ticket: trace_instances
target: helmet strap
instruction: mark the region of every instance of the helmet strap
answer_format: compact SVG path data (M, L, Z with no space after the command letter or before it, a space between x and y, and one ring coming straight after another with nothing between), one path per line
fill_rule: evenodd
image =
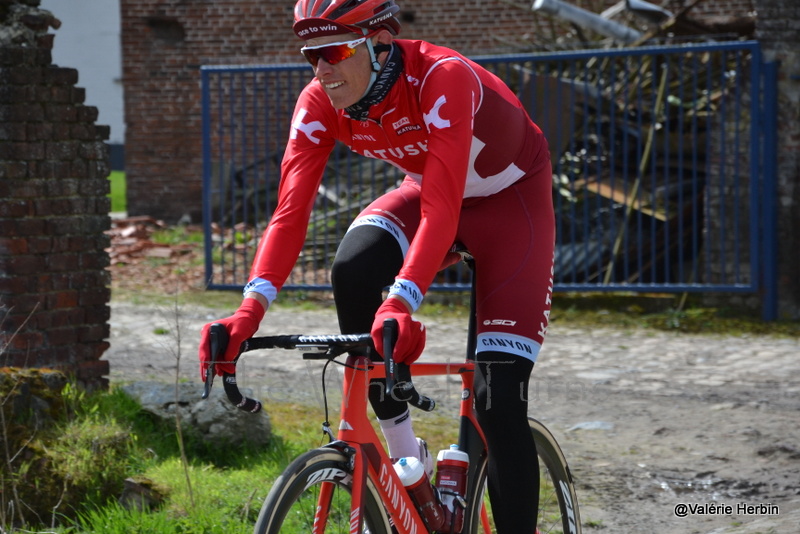
M372 70L373 73L378 73L381 69L381 65L377 58L377 53L376 55L375 47L372 42L370 38L367 38L365 43L367 47L369 53Z
M399 48L392 45L382 44L375 47L375 52L380 53L384 51L389 51L390 53L385 64L379 72L371 71L371 78L366 91L359 101L345 109L353 120L366 120L370 108L383 100L402 73L403 67L402 55Z
M371 69L370 76L370 80L364 92L361 97L363 99L371 90L377 78L377 75L380 70L380 64L377 59L371 39L367 38L366 43L365 43L370 57Z
M368 50L371 67L370 80L364 93L361 98L364 98L371 90L377 79L378 75L382 68L382 66L377 58L377 54L382 52L391 50L391 45L381 44L374 46L370 38L367 38L365 44Z

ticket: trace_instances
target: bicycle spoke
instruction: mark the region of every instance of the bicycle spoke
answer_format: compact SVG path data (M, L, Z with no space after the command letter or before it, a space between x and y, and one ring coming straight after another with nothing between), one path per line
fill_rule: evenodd
M559 506L558 495L549 472L544 465L540 463L540 481L539 504L539 514L537 522L537 526L540 534L562 534L563 530L562 515Z

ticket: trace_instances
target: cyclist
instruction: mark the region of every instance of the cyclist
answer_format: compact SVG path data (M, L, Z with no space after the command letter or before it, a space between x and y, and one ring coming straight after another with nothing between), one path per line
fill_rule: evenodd
M219 321L229 330L231 341L224 359L233 360L242 341L256 333L267 309L289 275L303 246L309 217L329 154L338 140L363 156L386 160L407 175L399 186L374 200L351 224L337 251L330 276L342 333L371 331L379 352L383 351L380 326L385 318L395 317L401 325L395 351L396 361L410 363L419 357L425 344L425 327L413 316L439 269L459 258L451 249L454 242L463 243L473 255L478 273L477 304L479 321L475 402L489 446L489 491L499 534L535 533L538 491L538 462L527 419L527 384L546 332L550 308L554 246L554 222L550 158L546 139L503 81L455 51L423 41L394 39L400 30L395 0L299 0L295 6L293 30L305 42L301 50L316 75L297 99L282 167L278 204L258 246L241 306L232 316ZM370 399L393 457L424 456L412 427L407 404L385 396L381 387L370 387ZM203 370L208 367L208 324L202 331L200 358ZM230 364L216 365L217 372L233 372Z

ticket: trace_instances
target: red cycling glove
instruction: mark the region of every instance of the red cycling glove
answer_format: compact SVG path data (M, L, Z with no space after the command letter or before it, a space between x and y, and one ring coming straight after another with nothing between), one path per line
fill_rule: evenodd
M393 353L393 359L399 363L411 364L419 358L425 345L426 337L425 327L421 322L414 320L404 302L396 298L387 298L382 304L376 313L371 332L373 342L378 352L383 356L384 352L383 341L383 323L385 319L392 318L396 319L398 323L398 334Z
M201 380L205 380L205 374L211 360L211 347L209 333L210 326L215 323L222 324L229 333L229 339L226 351L222 358L218 358L214 369L216 375L220 376L224 373L233 374L236 366L232 363L218 363L222 361L233 362L239 354L240 345L255 334L265 314L264 308L256 299L246 298L235 313L230 317L207 324L202 328L199 349L200 370Z

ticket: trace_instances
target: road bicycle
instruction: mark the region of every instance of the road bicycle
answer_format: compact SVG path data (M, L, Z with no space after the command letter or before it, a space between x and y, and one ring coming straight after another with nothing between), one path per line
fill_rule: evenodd
M412 370L415 377L456 375L460 377L462 390L458 420L459 428L458 448L469 456L466 492L458 501L463 507L463 534L489 534L492 530L491 509L486 489L487 463L487 445L477 420L472 396L474 373L475 306L473 269L473 287L467 358L460 364L416 362L410 366L393 363L391 351L396 334L392 323L384 324L384 345L387 356L382 365L369 356L374 349L370 334L280 335L251 338L242 344L240 353L261 349L298 349L304 351L304 358L338 363L343 366L342 397L338 431L335 436L327 422L327 396L325 404L328 444L300 455L277 478L263 504L254 530L256 534L300 533L419 534L430 532L424 519L403 486L390 458L372 425L368 413L367 391L374 379L386 379L386 393L397 397L424 411L432 411L436 404L433 399L418 392L411 379ZM579 509L572 475L562 450L549 430L535 418L528 418L540 464L540 484L538 533L581 534ZM229 400L242 410L256 412L261 409L261 402L241 395L234 374L223 374L223 385ZM228 333L222 325L212 325L210 333L212 355L224 354ZM207 373L203 398L208 396L214 374L213 359Z

